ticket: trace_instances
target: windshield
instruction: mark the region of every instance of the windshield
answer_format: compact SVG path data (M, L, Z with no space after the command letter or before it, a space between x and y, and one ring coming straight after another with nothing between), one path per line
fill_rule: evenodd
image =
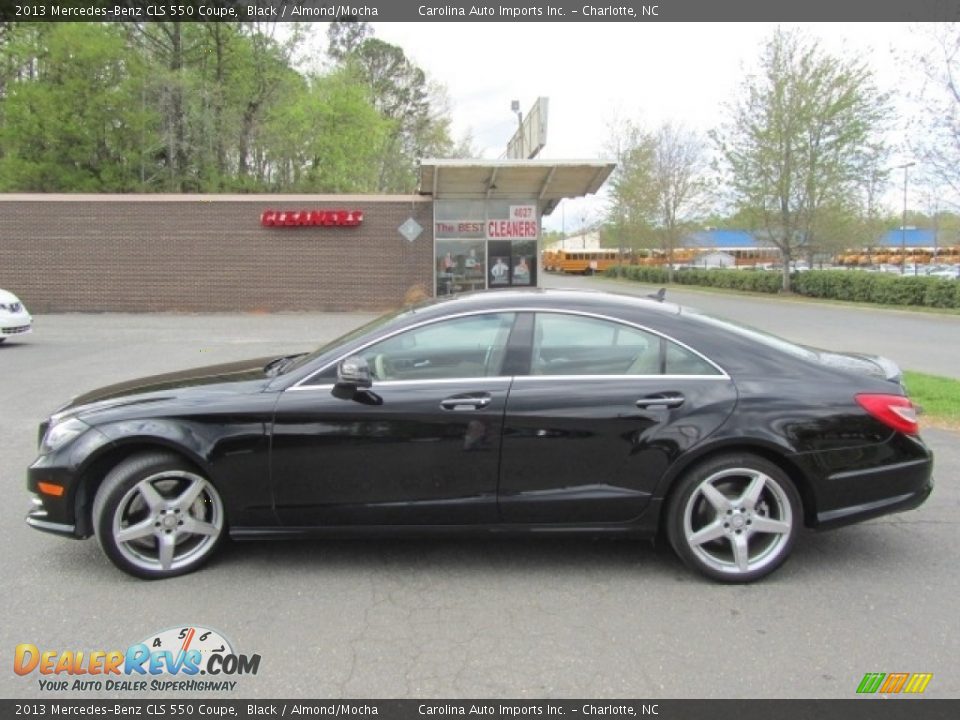
M718 327L767 346L804 359L813 360L818 358L818 354L809 348L788 341L778 336L724 319L711 316L685 307L684 313L689 316L713 326Z
M373 330L415 311L410 308L404 308L400 310L385 314L325 344L312 352L298 356L291 362L283 366L279 374L286 374L310 362L316 358Z

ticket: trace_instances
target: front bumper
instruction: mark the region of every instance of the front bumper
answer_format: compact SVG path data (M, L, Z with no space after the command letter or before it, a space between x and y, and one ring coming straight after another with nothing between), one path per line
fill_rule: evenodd
M5 338L28 334L32 331L32 317L26 312L18 313L0 313L0 338Z
M25 517L26 524L37 530L80 539L90 536L89 522L78 523L77 507L85 505L85 498L78 496L80 490L75 471L58 463L52 456L39 456L27 471L27 489L30 493L32 506ZM42 493L38 484L42 482L54 484L64 487L63 495L53 496Z
M25 519L26 524L31 527L38 530L62 536L70 537L80 539L76 532L76 525L50 521L42 500L38 497L34 496L31 500L33 504Z

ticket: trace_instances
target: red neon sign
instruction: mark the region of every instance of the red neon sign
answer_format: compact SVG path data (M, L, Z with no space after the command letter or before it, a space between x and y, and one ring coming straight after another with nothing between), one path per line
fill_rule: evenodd
M302 210L292 211L267 209L260 216L261 225L265 227L302 227L333 226L348 227L361 225L363 218L363 211L357 210Z

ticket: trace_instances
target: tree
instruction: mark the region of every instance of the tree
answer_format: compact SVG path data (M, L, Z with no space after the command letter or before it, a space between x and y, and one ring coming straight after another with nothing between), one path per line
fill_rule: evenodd
M353 20L339 20L330 23L327 34L328 40L327 54L333 59L339 62L356 50L362 43L374 33L369 23Z
M861 63L831 56L799 32L778 29L762 51L759 73L745 78L738 100L730 107L731 120L713 133L724 163L734 203L756 219L763 237L780 250L783 258L783 290L790 290L790 263L799 253L815 247L826 216L836 208L855 205L862 178L879 156L870 150L882 144L878 138L888 112L887 97L876 89L870 71Z
M633 123L620 123L609 145L619 165L611 185L613 201L609 218L619 232L646 239L646 246L659 248L665 255L671 274L673 267L673 256L684 232L704 209L709 196L708 191L706 148L702 140L690 130L667 122L652 132L646 132Z
M266 118L264 137L268 163L273 170L273 185L277 190L319 193L363 193L377 185L379 148L390 127L389 123L377 113L364 86L356 84L347 72L338 71L328 75L312 77L283 104L276 106Z
M609 136L604 153L617 164L610 180L610 203L607 209L607 220L611 232L621 253L628 248L648 248L654 245L649 221L656 209L656 199L651 190L649 179L653 173L654 153L652 139L639 125L628 119L616 118L608 123Z
M424 157L444 157L453 150L454 144L450 138L448 104L445 91L441 86L429 83L425 72L408 58L402 48L372 37L365 37L364 33L348 28L339 30L337 43L331 35L330 51L342 67L352 74L370 90L372 100L379 113L391 123L391 130L383 139L380 149L380 170L376 190L382 192L409 192L415 187L417 161Z
M653 164L652 189L656 198L657 210L654 220L660 240L660 246L666 256L672 281L674 251L678 247L683 233L691 227L691 223L704 211L709 198L709 183L707 179L707 161L705 144L694 132L667 122L659 128L653 138Z
M298 70L294 61L304 39L305 27L254 22L190 23L160 21L140 24L70 23L0 23L0 191L187 192L270 191L346 192L411 191L416 181L416 159L472 150L468 133L457 147L450 138L449 102L443 87L429 82L424 72L408 60L401 49L372 39L364 24L347 24L330 38L344 58L332 70L309 75Z
M881 204L882 197L889 185L890 173L888 149L882 145L867 146L865 155L867 161L859 183L859 202L845 209L842 215L835 213L834 217L841 227L833 227L834 232L817 232L820 239L818 251L836 254L849 249L865 249L869 251L876 246L878 240L891 223L889 212ZM824 243L824 237L830 238Z
M923 24L920 31L927 41L925 52L914 59L926 80L917 98L926 111L913 122L915 132L910 132L912 150L933 177L931 185L940 185L950 189L954 196L960 194L960 25L953 23Z
M4 149L0 164L0 190L38 192L76 191L83 192L128 192L138 189L143 137L152 118L140 103L137 88L147 68L128 52L118 26L80 23L48 24L39 26L19 26L5 39L4 54L10 72L0 104L0 146Z

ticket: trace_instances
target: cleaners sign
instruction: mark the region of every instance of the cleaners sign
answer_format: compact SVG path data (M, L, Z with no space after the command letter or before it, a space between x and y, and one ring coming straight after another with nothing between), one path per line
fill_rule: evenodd
M261 214L260 221L263 227L328 227L333 226L350 227L359 226L363 220L363 212L359 210L301 210L297 211L268 209Z
M491 219L486 222L486 239L497 240L536 239L538 235L538 223L536 205L509 206L509 219Z

